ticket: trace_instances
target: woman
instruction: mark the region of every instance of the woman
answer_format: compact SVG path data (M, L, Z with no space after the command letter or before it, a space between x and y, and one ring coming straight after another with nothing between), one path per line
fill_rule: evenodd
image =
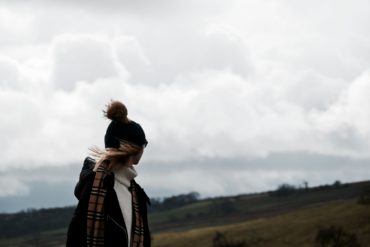
M67 247L95 246L146 247L151 245L147 216L147 204L151 204L145 192L134 180L137 175L134 165L138 165L147 143L144 131L139 124L127 118L127 108L120 101L113 101L108 105L104 114L108 119L112 120L106 131L105 138L105 150L100 150L96 148L91 149L96 159L89 157L85 159L80 175L80 179L75 188L75 195L79 201L68 229L67 240Z

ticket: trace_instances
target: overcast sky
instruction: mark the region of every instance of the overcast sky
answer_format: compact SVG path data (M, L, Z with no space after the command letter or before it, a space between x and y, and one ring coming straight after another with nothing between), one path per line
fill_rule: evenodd
M26 208L72 205L77 202L73 197L73 188L83 161L91 145L104 146L103 139L109 121L102 117L102 111L111 98L126 103L130 118L140 123L145 130L149 144L138 170L138 180L152 198L197 190L203 197L246 193L274 189L281 183L302 184L305 180L311 185L332 183L336 180L351 182L370 179L370 2L366 0L299 1L295 0L220 0L92 1L1 0L0 5L0 136L0 211L14 211Z

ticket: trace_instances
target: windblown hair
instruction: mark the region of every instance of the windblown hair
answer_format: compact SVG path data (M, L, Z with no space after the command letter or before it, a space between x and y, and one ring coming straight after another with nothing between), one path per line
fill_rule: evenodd
M139 146L126 141L121 141L120 147L118 148L111 148L101 149L95 146L88 149L91 151L91 155L96 158L97 162L96 169L104 160L117 161L122 161L119 163L125 163L130 156L133 156L137 154L141 151L141 147ZM117 162L112 162L115 163Z
M123 103L119 101L111 100L111 102L106 105L106 110L103 110L103 113L105 117L113 121L123 122L124 123L128 123L129 121L128 117L127 119L128 112L126 107Z

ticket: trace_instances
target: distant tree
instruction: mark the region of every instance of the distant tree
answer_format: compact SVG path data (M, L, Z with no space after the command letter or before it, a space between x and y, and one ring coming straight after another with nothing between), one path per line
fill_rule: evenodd
M306 181L303 181L303 185L305 190L308 190L309 186L308 185L308 181L304 180Z
M149 212L151 212L159 210L161 208L162 202L163 200L160 198L150 198L150 204L151 204L149 208L148 209Z
M150 198L150 202L152 207L155 207L161 204L162 203L162 199L160 198Z
M360 244L358 243L356 235L351 233L346 232L342 227L336 226L332 226L324 228L320 228L317 233L315 241L316 246L321 247L360 247Z
M192 203L199 200L200 194L197 192L191 192L187 194L182 194L165 198L161 204L161 208L168 209L177 207Z
M336 180L333 184L333 187L337 188L341 187L342 184L340 180Z
M188 195L188 199L189 197L191 201L198 201L200 197L200 193L198 192L192 191L194 192L190 192Z
M288 184L284 183L284 184L279 185L277 189L271 193L273 194L273 195L281 197L283 196L287 196L292 194L296 192L297 190L297 188L293 185Z
M197 192L191 192L187 194L174 195L174 196L167 197L163 199L157 198L151 198L151 207L149 208L150 212L170 209L182 206L198 201L201 195Z

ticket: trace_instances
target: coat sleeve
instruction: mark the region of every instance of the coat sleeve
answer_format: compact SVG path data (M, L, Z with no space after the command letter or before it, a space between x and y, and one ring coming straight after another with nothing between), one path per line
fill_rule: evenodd
M86 231L87 213L86 215L91 190L95 175L95 174L91 169L91 172L84 174L83 180L79 181L78 185L79 187L78 197L79 201L75 210L68 228L67 235L66 247L86 247Z
M86 188L87 178L93 173L93 169L95 165L95 160L89 157L88 157L84 159L83 166L80 173L79 180L76 185L74 190L74 194L77 199L80 200L81 198L81 196L84 192L84 188Z

